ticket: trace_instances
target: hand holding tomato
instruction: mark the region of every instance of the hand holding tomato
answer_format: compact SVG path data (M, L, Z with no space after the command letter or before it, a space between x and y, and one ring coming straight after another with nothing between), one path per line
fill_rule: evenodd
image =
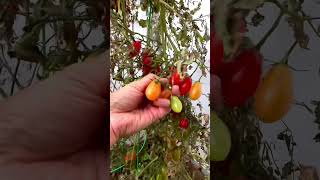
M119 90L110 94L110 141L111 145L113 144L121 137L132 134L138 131L147 127L153 123L156 122L167 114L171 111L170 104L170 100L165 98L157 98L153 101L148 100L145 93L148 86L152 83L152 91L157 91L158 94L161 90L160 84L156 85L156 83L159 79L159 82L166 83L168 79L160 79L155 74L150 74L139 80L131 83ZM172 95L179 95L179 86L172 86ZM151 93L150 97L154 95ZM162 94L159 93L158 97Z

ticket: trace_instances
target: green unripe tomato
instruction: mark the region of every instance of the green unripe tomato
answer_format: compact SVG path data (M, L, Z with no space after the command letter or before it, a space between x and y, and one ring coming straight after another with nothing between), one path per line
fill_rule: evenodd
M180 113L182 110L182 104L180 100L177 96L172 96L170 104L171 104L171 109L176 113Z

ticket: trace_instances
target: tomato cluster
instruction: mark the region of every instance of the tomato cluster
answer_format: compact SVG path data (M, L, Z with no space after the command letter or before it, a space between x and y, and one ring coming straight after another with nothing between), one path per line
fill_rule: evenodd
M160 81L156 79L151 82L147 87L145 91L145 94L148 100L152 101L156 101L159 98L170 99L170 106L173 112L178 114L182 112L183 108L183 105L179 97L175 95L173 95L171 89L166 87L167 88L162 88L161 83ZM199 99L202 93L202 86L200 82L195 82L192 86L192 81L191 77L187 76L188 75L182 76L177 72L179 71L174 71L174 72L169 78L169 83L171 86L176 85L179 87L180 95L183 96L189 95L190 100L195 100ZM189 125L189 123L188 119L184 118L180 120L179 127L182 129L187 129ZM150 63L146 59L146 63Z

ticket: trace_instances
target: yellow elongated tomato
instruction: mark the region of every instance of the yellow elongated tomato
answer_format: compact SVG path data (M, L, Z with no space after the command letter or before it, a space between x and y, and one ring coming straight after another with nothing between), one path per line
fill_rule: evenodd
M199 82L197 82L193 84L189 92L189 97L191 100L195 100L199 99L202 94L202 84Z
M177 96L172 96L171 99L171 103L170 101L171 108L175 113L179 113L181 112L183 107L182 108L182 104L180 100Z
M255 96L254 107L256 115L265 123L272 123L277 121L281 119L289 110L293 101L293 80L292 73L287 65L283 64L277 64L270 69L259 86L256 92Z
M210 138L210 160L213 161L224 161L228 155L230 151L231 147L231 137L229 129L221 119L214 113L212 113L211 116L211 132L212 134Z
M161 83L157 80L153 80L147 87L145 91L145 94L147 98L151 101L154 101L158 99L161 93Z

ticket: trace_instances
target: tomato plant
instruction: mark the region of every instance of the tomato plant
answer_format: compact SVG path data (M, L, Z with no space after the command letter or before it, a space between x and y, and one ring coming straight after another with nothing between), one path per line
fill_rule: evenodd
M153 101L157 100L161 93L161 83L157 80L153 80L147 87L145 91L145 94L147 98L151 101Z
M193 84L189 92L189 97L191 100L195 100L199 99L202 94L202 84L199 82L197 82Z
M262 69L262 58L259 53L252 49L246 49L241 51L239 55L235 57L232 61L224 63L223 67L221 70L220 76L221 80L222 92L224 99L225 104L230 107L240 106L244 104L248 99L248 98L253 96L257 88L260 81Z
M256 115L261 118L262 121L266 123L271 123L280 120L289 110L293 102L293 80L292 73L288 66L284 64L275 65L268 71L256 92L255 96L254 107Z

